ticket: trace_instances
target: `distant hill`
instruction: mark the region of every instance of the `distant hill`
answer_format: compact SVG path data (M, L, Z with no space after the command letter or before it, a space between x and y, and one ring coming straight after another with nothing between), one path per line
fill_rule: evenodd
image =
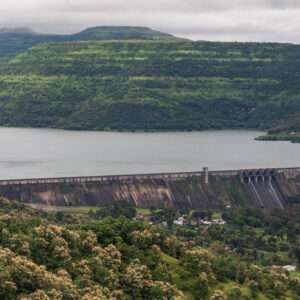
M102 34L100 28L81 33L85 36L94 35L96 40L86 40L82 37L77 41L68 41L40 44L12 59L0 78L0 125L65 128L74 129L161 130L194 130L216 128L249 128L272 129L287 131L300 129L300 46L285 44L233 43L195 42L180 40L151 38L129 39L123 39L111 41L106 28ZM101 40L100 36L106 36L107 40ZM149 33L148 29L139 29Z
M58 41L66 41L66 36L50 35L44 35L35 33L33 30L25 28L0 28L0 66L16 55L38 44L42 43Z
M89 28L77 34L72 35L72 40L119 40L134 39L138 39L147 40L145 39L154 40L162 40L175 41L180 39L168 34L157 31L151 29L146 27L130 27L126 26L122 27L114 26L101 26L99 27Z
M4 28L0 28L0 34L36 34L35 31L29 28L17 27L18 28L2 27Z
M145 27L135 27L101 26L99 27L89 28L81 32L71 35L40 34L29 28L0 28L0 66L9 59L22 52L36 45L41 43L58 42L75 41L98 40L110 40L137 39L162 40L171 41L182 40L169 34L162 33Z

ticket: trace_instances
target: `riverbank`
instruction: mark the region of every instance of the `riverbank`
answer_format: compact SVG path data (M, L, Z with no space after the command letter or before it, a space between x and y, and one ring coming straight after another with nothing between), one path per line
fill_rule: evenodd
M300 143L300 132L298 133L282 133L268 134L260 136L254 139L257 141L289 141L292 143Z
M72 132L95 133L105 133L107 134L112 133L119 134L117 133L130 134L173 134L194 133L213 132L235 131L252 132L259 130L255 128L229 128L225 129L221 128L199 129L188 129L186 128L180 129L125 129L127 128L121 129L104 128L102 129L82 129L58 127L59 128L53 127L23 127L19 127L11 126L6 124L5 126L0 126L0 128L7 129L33 130L56 131ZM300 132L294 133L266 133L253 138L256 141L289 141L293 143L300 143Z

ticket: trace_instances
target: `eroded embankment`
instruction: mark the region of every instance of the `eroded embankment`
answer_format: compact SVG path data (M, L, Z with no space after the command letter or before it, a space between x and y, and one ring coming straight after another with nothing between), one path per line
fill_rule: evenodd
M251 170L249 182L241 182L241 171L229 172L212 172L209 176L209 184L205 183L205 173L184 174L183 176L148 176L112 177L105 180L80 182L57 182L17 184L0 185L0 195L9 199L15 199L27 203L32 203L48 205L96 205L109 203L113 201L127 201L139 207L175 207L179 208L186 207L197 209L220 208L237 205L258 207L270 210L277 208L282 209L288 204L288 197L300 195L300 169L277 169L272 176L261 177L261 171Z

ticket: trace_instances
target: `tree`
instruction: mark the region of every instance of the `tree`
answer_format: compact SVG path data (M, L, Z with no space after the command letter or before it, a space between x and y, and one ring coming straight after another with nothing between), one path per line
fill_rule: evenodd
M229 300L225 293L221 290L216 290L210 298L210 300Z
M238 287L233 287L226 291L226 295L228 299L229 300L243 300L242 293L241 289Z

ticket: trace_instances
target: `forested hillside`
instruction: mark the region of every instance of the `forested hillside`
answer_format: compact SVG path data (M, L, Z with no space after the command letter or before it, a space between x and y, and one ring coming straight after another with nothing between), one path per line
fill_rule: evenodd
M42 43L54 41L64 40L64 38L59 36L51 35L40 35L32 31L28 30L12 30L0 29L0 67L5 64L8 60L12 58L18 54L28 49L37 44Z
M300 87L298 83L300 76L300 46L283 44L229 43L197 42L186 41L143 29L137 34L131 28L131 36L123 27L123 33L96 28L85 31L76 36L80 41L72 41L41 44L11 59L6 67L2 70L0 78L0 125L16 126L53 127L73 129L162 130L187 130L217 128L259 128L287 132L300 130ZM119 40L108 41L109 37Z
M176 40L177 38L171 35L152 30L145 27L125 27L104 26L100 27L89 28L81 32L72 35L44 34L38 33L28 28L0 28L0 67L11 58L20 53L25 51L35 45L43 43L52 42L77 41L88 40L100 40L129 39L154 39Z
M281 265L287 262L300 260L299 235L299 218L294 212L266 215L257 211L233 211L223 214L229 224L224 225L204 226L197 228L175 226L168 221L177 216L176 212L166 209L164 216L160 211L160 218L165 216L170 226L151 225L148 221L137 221L125 216L127 211L133 212L134 208L122 210L106 209L103 214L91 213L87 216L62 212L50 213L34 210L16 202L0 199L0 300L201 300L300 300L300 277L298 271L288 271L268 264L275 262ZM197 212L197 215L204 217L208 212Z

